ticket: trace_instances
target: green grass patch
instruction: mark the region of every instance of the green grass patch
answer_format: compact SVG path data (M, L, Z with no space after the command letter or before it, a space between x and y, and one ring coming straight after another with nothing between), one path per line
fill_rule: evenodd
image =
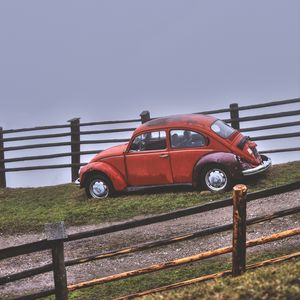
M266 267L261 270L250 271L246 274L238 278L225 278L210 282L191 285L186 288L177 289L162 293L157 293L146 297L146 299L166 299L170 300L177 299L268 299L270 298L244 298L241 296L252 294L247 289L251 284L251 280L254 280L252 287L255 291L255 295L264 295L266 288L274 289L273 294L275 294L282 290L294 289L293 280L298 280L298 284L300 283L298 278L300 273L300 261L296 260L292 263L288 262L275 265L270 267ZM117 281L77 290L69 293L69 299L76 300L85 300L89 299L98 300L107 300L174 283L226 270L231 268L231 263L229 258L219 258L170 269ZM249 264L269 259L289 253L289 250L277 252L267 252L263 254L249 256L247 263ZM231 288L231 281L235 290L226 298L209 298L216 293L221 294L225 289L229 292ZM280 274L279 278L273 276L278 272L282 272L283 269L286 272ZM277 286L279 280L282 280L280 289ZM295 295L300 295L300 287ZM53 300L55 297L47 297L48 300ZM290 275L289 270L297 272ZM291 299L278 297L273 299ZM230 298L234 294L236 298ZM198 289L200 290L199 296L198 298ZM290 298L294 300L300 298ZM241 297L238 298L239 292ZM289 274L289 278L285 276ZM269 282L264 283L265 280Z
M87 199L84 192L72 184L67 184L58 186L35 188L13 188L0 189L0 232L4 232L10 234L18 232L39 231L43 230L44 224L50 222L64 220L67 226L74 225L78 225L93 224L108 221L116 221L125 220L140 215L146 215L167 212L177 209L183 208L229 197L232 193L200 193L199 191L183 188L159 188L137 193L130 193L117 196L119 197L105 199L100 201ZM293 182L300 179L300 161L292 162L273 166L269 171L246 182L249 188L249 192Z
M295 300L300 299L300 281L299 277L300 273L300 260L294 260L289 262L285 262L269 266L246 272L244 275L234 278L230 276L203 283L194 284L184 288L176 289L161 293L158 293L142 297L143 300L153 300L157 299L172 300L181 299L222 300L256 300L260 299L277 300Z

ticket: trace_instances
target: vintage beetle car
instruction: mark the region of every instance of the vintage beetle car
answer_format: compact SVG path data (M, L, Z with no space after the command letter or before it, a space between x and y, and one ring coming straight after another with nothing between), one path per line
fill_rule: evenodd
M271 160L267 157L259 154L256 149L256 144L247 137L215 117L204 115L189 114L187 115L178 115L151 120L141 125L135 130L129 143L113 147L99 153L86 165L80 169L79 177L76 183L85 188L87 195L94 198L102 199L118 191L122 191L130 187L176 184L191 184L195 187L205 188L216 192L230 189L233 180L265 171L271 166Z

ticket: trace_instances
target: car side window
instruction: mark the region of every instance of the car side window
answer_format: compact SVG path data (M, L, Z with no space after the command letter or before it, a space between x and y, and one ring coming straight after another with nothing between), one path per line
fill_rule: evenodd
M197 147L206 146L208 143L207 139L201 134L193 131L185 130L171 130L170 133L171 147L174 148L190 148Z
M132 143L130 149L130 151L140 151L159 150L166 149L166 132L164 131L156 131L154 132L148 132L137 136Z

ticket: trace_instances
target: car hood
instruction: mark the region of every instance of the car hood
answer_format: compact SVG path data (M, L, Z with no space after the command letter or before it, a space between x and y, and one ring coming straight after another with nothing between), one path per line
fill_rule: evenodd
M125 144L124 144L112 147L102 151L95 156L90 162L95 162L109 157L123 155L123 154L127 147L127 143Z

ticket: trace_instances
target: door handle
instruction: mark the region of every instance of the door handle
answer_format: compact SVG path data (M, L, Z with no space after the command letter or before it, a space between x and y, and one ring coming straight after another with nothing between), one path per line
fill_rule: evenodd
M160 158L168 158L170 156L167 154L162 154L161 153Z

